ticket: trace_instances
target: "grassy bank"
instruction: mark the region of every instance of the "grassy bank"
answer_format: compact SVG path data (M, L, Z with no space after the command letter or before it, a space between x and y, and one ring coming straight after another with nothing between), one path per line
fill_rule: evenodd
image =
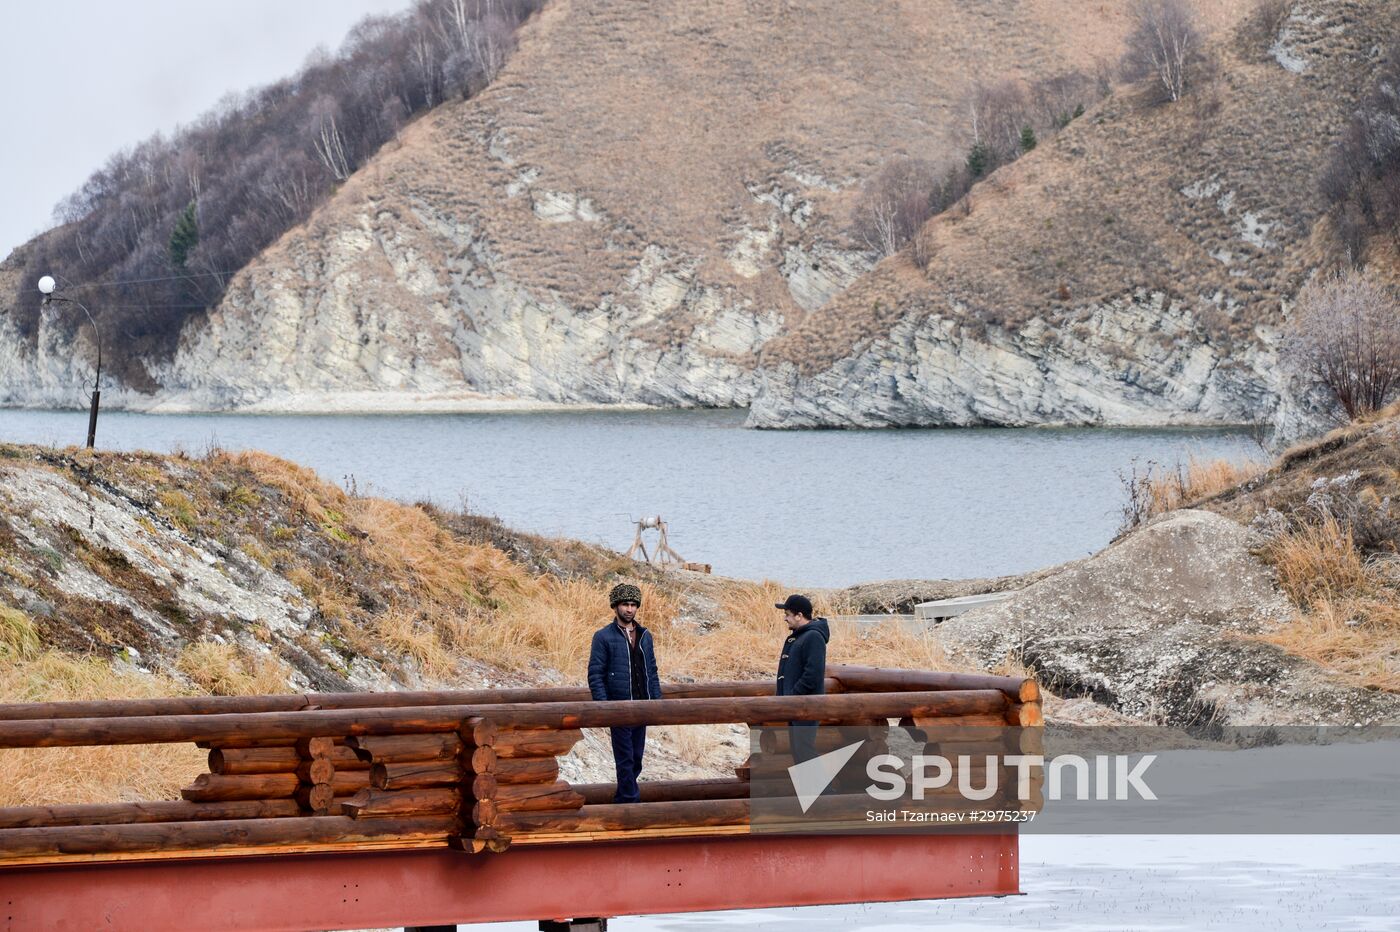
M1255 532L1256 552L1277 571L1280 586L1298 609L1294 620L1261 638L1324 667L1345 683L1400 693L1400 406L1396 406L1289 450L1268 467L1193 461L1176 469L1132 478L1125 510L1129 525L1179 507L1207 508L1251 526Z
M582 683L591 633L608 618L607 590L620 579L636 581L645 593L641 620L653 631L665 680L768 678L786 631L773 605L787 594L785 586L654 570L592 545L513 532L488 517L362 495L326 482L308 470L266 454L214 451L195 457L0 446L0 702L204 693L230 695L334 689ZM0 752L0 804L170 797L200 769L200 752L179 747ZM837 622L830 661L940 669L945 663L933 642L895 626L861 636ZM680 757L713 739L687 735L671 736ZM845 606L818 599L819 611L840 612Z

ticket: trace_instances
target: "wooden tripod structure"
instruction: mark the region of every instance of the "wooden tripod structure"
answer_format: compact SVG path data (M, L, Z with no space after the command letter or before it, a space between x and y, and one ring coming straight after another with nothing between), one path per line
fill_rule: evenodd
M669 545L667 523L659 516L651 518L644 518L637 521L635 538L625 557L636 560L638 555L647 563L664 567L673 566L686 567L687 561ZM660 533L656 546L655 560L648 551L643 538L644 531L654 529Z

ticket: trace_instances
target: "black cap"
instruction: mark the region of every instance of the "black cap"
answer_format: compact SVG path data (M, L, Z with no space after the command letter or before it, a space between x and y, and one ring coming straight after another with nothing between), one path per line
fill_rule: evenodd
M774 607L800 614L810 619L813 613L813 606L811 600L802 595L792 594L782 603L776 603Z

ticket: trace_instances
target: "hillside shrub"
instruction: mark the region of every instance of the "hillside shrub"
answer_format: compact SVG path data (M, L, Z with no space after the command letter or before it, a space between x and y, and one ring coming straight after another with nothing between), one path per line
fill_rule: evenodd
M1400 43L1396 43L1386 52L1386 62L1375 77L1373 85L1332 150L1320 179L1320 187L1349 263L1360 265L1366 262L1369 241L1376 236L1386 237L1394 244L1400 244Z
M1349 269L1338 274L1316 279L1303 288L1289 322L1283 357L1295 371L1315 378L1329 390L1344 414L1350 420L1382 409L1400 387L1400 299L1371 272Z
M1204 41L1196 12L1189 0L1135 0L1130 10L1132 24L1122 65L1124 77L1132 81L1146 80L1154 90L1154 98L1159 101L1179 101L1185 94L1195 69L1205 62Z

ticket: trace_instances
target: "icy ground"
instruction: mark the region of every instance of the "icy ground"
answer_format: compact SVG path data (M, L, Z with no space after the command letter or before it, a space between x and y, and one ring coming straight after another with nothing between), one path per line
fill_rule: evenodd
M944 932L984 932L991 929L1100 930L1267 930L1273 932L1328 930L1371 932L1400 928L1400 836L1025 836L1021 839L1023 896L1011 897L625 917L611 921L612 932L696 932L760 926L780 932L834 932L838 931L905 932L934 928ZM535 932L535 922L460 926L482 932Z

